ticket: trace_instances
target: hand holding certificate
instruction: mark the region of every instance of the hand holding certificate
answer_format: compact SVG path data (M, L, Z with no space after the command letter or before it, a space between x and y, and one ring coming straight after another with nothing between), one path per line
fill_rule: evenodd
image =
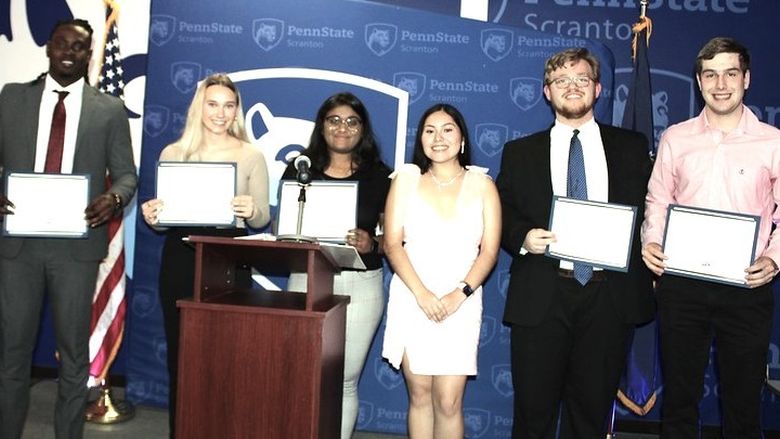
M156 217L157 223L162 226L216 226L220 225L227 226L234 225L236 220L231 203L236 194L236 163L198 162L159 162L157 169L156 199L163 201L164 206Z
M760 218L756 216L702 209L670 204L668 210L663 249L663 253L667 256L665 273L746 287L745 269L752 264L756 249Z
M53 174L10 173L6 181L7 200L11 200L14 206L12 215L6 215L3 224L3 233L8 236L82 238L87 237L88 225L84 215L89 199L89 177L84 175ZM45 194L46 203L40 201L43 194Z
M556 242L550 244L546 252L548 256L571 261L582 262L601 268L624 272L628 270L629 260L636 213L636 207L555 196L553 200L549 230L555 234Z

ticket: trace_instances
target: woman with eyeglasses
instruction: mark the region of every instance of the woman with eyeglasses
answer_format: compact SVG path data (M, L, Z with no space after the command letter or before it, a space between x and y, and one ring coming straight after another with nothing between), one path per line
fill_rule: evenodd
M357 212L357 228L350 230L346 237L346 243L355 247L363 260L367 270L343 270L334 277L333 294L350 296L346 319L343 397L341 433L342 439L350 439L356 422L359 405L357 387L370 345L382 316L384 305L381 244L382 237L376 235L376 229L382 230L382 215L390 183L389 176L390 170L380 159L377 144L365 105L352 93L344 92L328 97L318 110L309 146L304 153L311 161L310 169L313 180L339 181L357 181L359 185ZM288 291L306 291L306 273L292 273L288 283ZM296 170L292 161L282 176L283 180L296 179Z

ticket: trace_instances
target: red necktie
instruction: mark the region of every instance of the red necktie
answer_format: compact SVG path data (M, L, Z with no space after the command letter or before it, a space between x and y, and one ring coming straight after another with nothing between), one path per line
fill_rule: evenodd
M65 130L66 112L64 102L64 98L70 93L66 91L53 91L58 94L58 101L55 106L53 114L44 172L49 173L59 173L61 169L61 165L63 153Z

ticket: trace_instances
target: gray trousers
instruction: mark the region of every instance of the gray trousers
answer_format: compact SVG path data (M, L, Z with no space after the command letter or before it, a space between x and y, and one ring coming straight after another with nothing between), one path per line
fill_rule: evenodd
M341 439L351 438L356 422L359 408L358 383L370 346L382 317L384 302L382 268L368 271L343 271L334 276L334 294L350 296L350 302L347 307L346 320L344 370L341 433ZM288 290L306 292L306 273L292 273L288 283Z
M40 320L44 294L47 294L52 312L59 362L58 396L56 401L54 426L56 439L82 438L83 434L89 365L89 349L88 344L92 300L99 261L83 262L73 260L68 250L71 245L66 240L48 239L28 239L15 259L0 258L0 439L16 439L21 438L29 404L31 364Z

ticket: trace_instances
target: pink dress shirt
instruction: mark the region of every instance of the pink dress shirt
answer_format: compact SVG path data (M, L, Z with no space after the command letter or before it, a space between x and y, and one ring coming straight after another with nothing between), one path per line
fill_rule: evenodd
M761 221L755 257L768 256L780 267L780 244L777 237L780 229L771 234L772 223L780 223L780 213L776 208L780 201L780 130L759 120L748 107L743 105L742 117L737 127L727 134L709 125L704 111L697 117L669 127L661 137L655 164L648 186L646 201L645 221L642 226L642 243L662 243L668 204L677 204L760 216Z

